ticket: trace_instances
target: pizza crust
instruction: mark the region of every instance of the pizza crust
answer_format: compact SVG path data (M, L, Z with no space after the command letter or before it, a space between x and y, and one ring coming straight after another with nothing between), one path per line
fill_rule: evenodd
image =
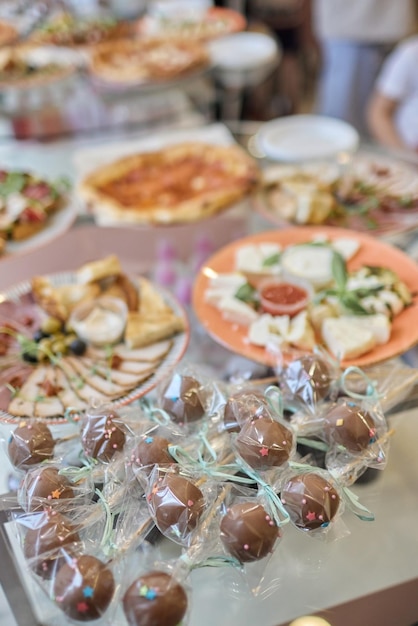
M183 40L146 39L137 41L133 40L123 40L105 43L98 45L91 54L90 63L90 70L93 75L103 81L115 84L133 84L149 83L173 79L186 75L198 69L209 65L209 57L205 48L198 42Z
M229 207L254 190L259 181L259 170L254 161L238 146L222 146L192 142L173 145L154 153L145 153L128 156L98 169L83 180L78 190L80 195L95 215L100 223L171 224L197 221L215 214ZM170 166L175 173L176 166L187 157L199 159L199 163L203 162L196 176L204 187L189 192L190 197L171 205L158 201L158 196L165 191L162 183L151 202L147 206L131 205L122 202L105 191L107 185L121 181L131 172L140 171L150 160L154 161L162 173ZM222 163L225 180L223 185L214 189L205 189L205 183L211 174L211 169ZM185 179L185 184L194 182Z

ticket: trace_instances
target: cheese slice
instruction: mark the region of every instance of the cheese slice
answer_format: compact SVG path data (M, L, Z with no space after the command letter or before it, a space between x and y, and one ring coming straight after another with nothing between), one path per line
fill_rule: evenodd
M377 344L384 344L389 341L391 333L391 324L387 316L383 314L374 314L376 315L360 316L343 316L339 319L351 323L353 327L369 330L372 334Z
M325 319L322 325L322 337L327 347L335 357L343 360L358 357L370 351L377 343L374 333L369 328L365 327L358 323L358 318L353 319L349 317L331 318Z
M219 301L218 308L222 313L223 318L230 322L242 325L249 325L258 318L258 315L254 309L245 303L231 296L225 296Z

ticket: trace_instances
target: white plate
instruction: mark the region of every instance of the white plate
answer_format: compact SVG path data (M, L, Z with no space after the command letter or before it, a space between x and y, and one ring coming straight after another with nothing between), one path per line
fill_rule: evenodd
M110 403L116 408L121 407L129 404L145 395L155 388L160 382L166 378L174 367L182 358L187 348L190 335L189 323L185 310L170 292L158 286L158 290L174 313L184 319L185 331L177 334L172 337L172 345L169 351L156 368L154 372L151 376L140 383L134 388ZM0 301L12 300L18 303L20 299L31 291L31 280L25 280L6 290L0 293ZM48 276L54 286L68 284L72 284L76 282L76 274L73 272L62 272L64 273L53 274ZM4 410L0 410L0 421L10 423L20 420ZM47 419L48 424L56 424L67 421L65 418L58 417Z
M359 135L353 127L345 122L334 118L311 115L294 115L280 118L268 122L262 126L257 134L257 142L259 147L267 157L277 161L299 162L309 160L333 158L338 159L347 153L351 153L357 150L359 143Z
M66 232L71 227L75 220L77 215L77 207L74 199L69 199L64 206L49 217L46 225L42 230L26 239L19 241L6 241L5 253L0 257L0 261L8 256L26 253L49 243Z

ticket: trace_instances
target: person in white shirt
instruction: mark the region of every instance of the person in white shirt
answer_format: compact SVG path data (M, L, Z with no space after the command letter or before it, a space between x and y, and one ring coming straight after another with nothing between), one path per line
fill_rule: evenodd
M373 136L381 143L391 148L404 149L418 151L418 35L408 39L397 46L397 47L387 59L376 82L375 88L368 107L368 115L369 127Z
M313 4L314 27L322 50L322 70L319 82L317 105L317 113L343 119L355 126L360 133L367 134L368 130L365 112L366 106L382 64L389 51L403 38L409 35L414 26L415 5L413 0L312 0Z

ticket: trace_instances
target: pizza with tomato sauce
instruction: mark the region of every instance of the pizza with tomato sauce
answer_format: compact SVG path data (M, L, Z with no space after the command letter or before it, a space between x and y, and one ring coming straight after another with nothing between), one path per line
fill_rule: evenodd
M90 70L93 76L103 81L115 84L138 84L172 80L188 74L196 70L206 68L209 64L208 54L204 46L197 42L185 40L172 40L148 39L139 41L125 40L98 45L91 55Z
M49 218L52 214L63 206L68 188L67 182L63 180L52 183L30 173L24 172L0 170L0 244L0 249L4 248L4 244L6 240L21 241L35 234L46 226Z
M158 151L132 155L100 168L87 177L81 184L80 192L101 224L116 222L170 224L196 221L215 214L229 207L255 189L259 179L259 172L256 164L240 147L188 142L172 145Z

